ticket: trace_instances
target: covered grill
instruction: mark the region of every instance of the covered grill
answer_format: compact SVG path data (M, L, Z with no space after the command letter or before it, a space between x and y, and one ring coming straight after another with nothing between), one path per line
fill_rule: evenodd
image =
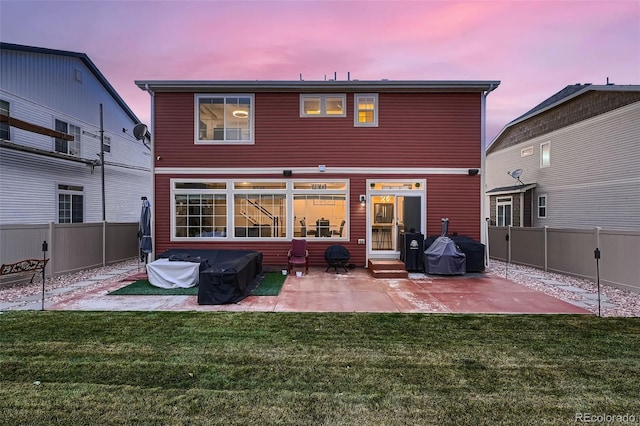
M326 272L333 267L338 274L338 268L344 268L347 273L348 271L346 266L350 256L350 252L343 246L339 244L330 245L325 251L324 258L328 265L325 271Z
M448 218L442 218L442 231L441 236L436 239L424 252L424 272L430 274L453 275L463 275L466 271L466 256L458 247L453 240L447 237L448 227Z

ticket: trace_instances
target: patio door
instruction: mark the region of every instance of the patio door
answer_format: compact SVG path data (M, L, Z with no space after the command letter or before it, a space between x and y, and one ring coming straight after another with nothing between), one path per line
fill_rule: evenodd
M424 226L424 194L422 190L416 190L411 183L403 185L394 184L386 185L380 184L380 189L371 190L368 197L367 223L368 227L368 249L369 257L382 258L398 258L400 253L400 233L405 232L423 232Z

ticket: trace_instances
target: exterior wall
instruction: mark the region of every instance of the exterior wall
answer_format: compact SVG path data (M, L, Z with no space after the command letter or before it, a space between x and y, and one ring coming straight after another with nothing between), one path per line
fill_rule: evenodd
M454 175L412 175L411 179L426 179L427 206L426 211L426 235L441 235L441 218L446 217L450 219L449 233L469 236L477 240L480 240L480 176ZM154 248L156 255L170 248L207 248L248 249L262 251L265 265L286 265L286 255L290 245L290 241L263 241L238 239L223 241L171 241L171 209L170 178L179 176L165 175L155 175L156 201L154 208L155 227ZM349 179L349 231L346 237L348 241L317 240L309 239L310 263L318 265L324 265L324 251L330 244L341 243L352 253L350 262L363 267L366 261L366 245L357 244L358 239L367 239L366 220L366 208L360 204L359 194L366 194L366 179L409 179L407 175L336 175L322 175L325 179ZM300 179L319 179L317 173L295 176ZM214 178L210 175L179 175L180 178ZM250 179L271 178L282 178L274 175L253 175ZM238 178L238 176L224 176L216 175L215 179Z
M486 160L486 182L485 191L498 187L513 185L514 181L506 172L520 168L524 170L520 180L526 183L537 183L533 198L533 226L567 227L578 228L601 227L606 229L633 230L640 229L640 177L634 171L640 163L640 149L638 143L640 132L640 101L504 149L489 151ZM551 142L551 167L540 168L540 143ZM537 218L537 196L547 194L547 219ZM520 157L521 148L533 146L534 154L527 157Z
M68 56L43 54L2 49L0 64L0 99L10 103L10 117L55 130L56 119L78 126L82 130L79 159L98 160L100 151L100 103L103 104L104 135L111 139L111 151L105 153L106 221L139 221L141 195L153 198L150 173L151 163L150 150L132 136L135 123L80 58ZM36 154L0 148L0 224L57 222L57 184L78 185L84 187L84 222L102 222L101 167L93 168L85 163L50 157L43 153ZM23 146L49 152L55 151L55 139L50 137L12 127L9 142Z
M163 93L155 93L154 122L154 155L162 158L155 162L155 167L269 167L316 167L321 164L331 167L448 167L481 168L480 93L447 94L379 94L379 127L354 127L353 94L347 94L347 116L338 118L299 117L299 93L255 93L255 143L251 145L194 145L194 93Z
M325 265L324 252L329 245L339 242L351 252L350 262L362 267L366 264L367 244L358 244L358 240L367 238L366 208L360 204L359 195L368 193L366 186L367 179L382 181L394 179L426 179L426 235L440 235L442 217L450 218L449 232L480 239L480 219L481 175L469 176L466 169L481 167L481 95L477 93L378 93L378 128L354 127L353 94L347 93L346 118L300 118L300 93L255 93L254 145L194 145L194 122L195 106L194 93L176 93L156 92L154 96L154 165L155 169L154 250L157 255L170 247L248 249L262 251L265 265L285 265L290 242L281 240L233 239L218 241L171 241L171 178L218 179L284 179L282 170L294 169L292 179L340 179L349 181L349 213L346 240L309 240L310 264ZM326 165L326 172L319 172L318 165ZM431 170L439 168L451 170L435 173Z
M640 101L640 92L598 91L590 91L557 107L541 113L526 121L526 125L515 125L506 130L502 136L497 149L504 149L563 128L597 116L627 105Z

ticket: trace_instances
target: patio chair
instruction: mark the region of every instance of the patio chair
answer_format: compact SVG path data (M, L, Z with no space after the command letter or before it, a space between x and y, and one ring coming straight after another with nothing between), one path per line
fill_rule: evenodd
M308 256L307 243L305 239L293 239L290 250L288 252L288 267L287 271L290 274L293 267L298 266L305 265L305 274L309 273L308 272Z

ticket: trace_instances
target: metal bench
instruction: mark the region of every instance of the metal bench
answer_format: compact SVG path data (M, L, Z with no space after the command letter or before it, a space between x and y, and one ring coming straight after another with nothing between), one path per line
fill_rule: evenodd
M13 274L29 274L33 272L30 283L32 283L35 276L38 272L42 272L45 268L49 260L50 259L27 259L11 264L3 264L0 268L0 277Z

